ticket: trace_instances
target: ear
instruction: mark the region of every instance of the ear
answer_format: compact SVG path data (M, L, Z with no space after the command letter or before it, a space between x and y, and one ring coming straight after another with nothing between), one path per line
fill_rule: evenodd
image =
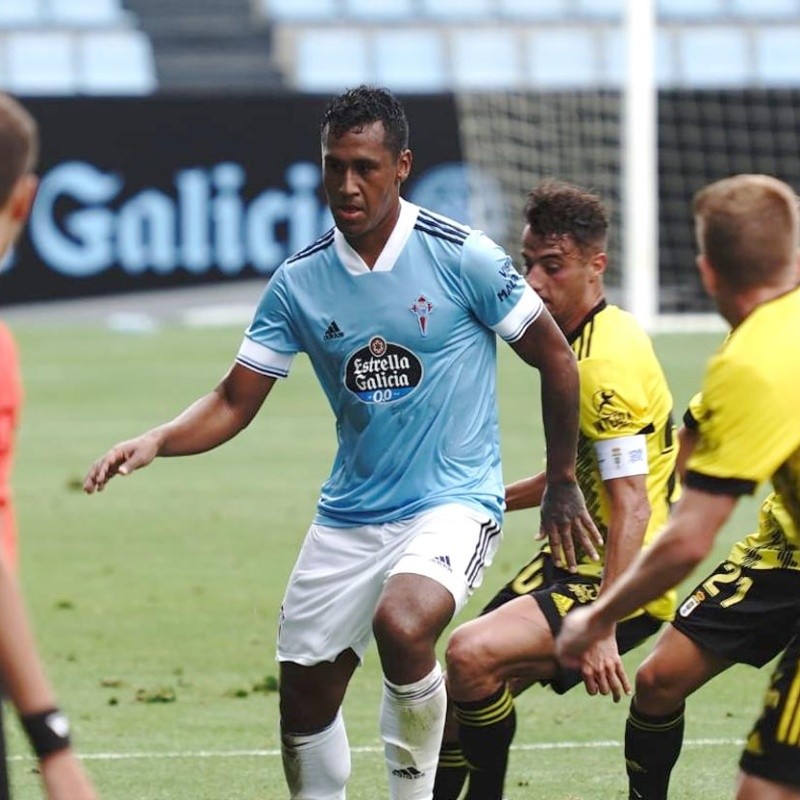
M410 172L413 159L411 149L405 149L400 155L397 162L396 173L396 182L399 187L407 178Z
M604 273L608 264L608 255L604 252L597 252L592 258L590 262L590 266L593 276L597 278L601 277Z
M19 178L13 188L7 201L5 211L11 224L19 226L25 223L30 213L38 186L38 179L34 174L26 173Z
M712 298L716 297L718 290L718 277L711 264L708 260L705 255L701 253L696 258L696 265L700 274L702 284L707 294Z

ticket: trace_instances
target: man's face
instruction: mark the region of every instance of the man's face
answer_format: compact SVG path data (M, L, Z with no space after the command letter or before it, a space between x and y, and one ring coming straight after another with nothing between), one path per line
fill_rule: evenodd
M386 145L383 122L375 122L348 131L338 138L325 131L322 141L322 160L324 189L337 227L354 247L366 236L386 225L391 231L399 201L399 187L408 175L411 162L411 152L406 150L396 159Z
M606 255L600 252L583 253L570 235L536 236L527 224L523 232L521 255L523 259L525 276L528 283L539 295L562 331L568 334L572 332L598 301L601 290L600 277L606 265Z

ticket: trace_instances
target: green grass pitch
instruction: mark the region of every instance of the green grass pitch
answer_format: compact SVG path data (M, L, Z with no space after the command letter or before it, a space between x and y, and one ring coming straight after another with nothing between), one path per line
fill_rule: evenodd
M14 327L22 353L26 400L14 481L20 521L23 584L40 645L63 704L73 718L76 743L104 798L119 800L275 800L286 797L280 763L273 644L281 593L332 458L334 433L331 415L305 358L298 359L290 379L278 385L250 429L217 451L188 459L164 459L128 478L116 478L101 495L86 497L79 489L88 464L112 444L173 416L222 377L238 347L242 330L230 328L196 330L168 328L152 334L133 335L78 327L43 327L19 322ZM620 748L627 705L587 696L580 687L562 698L536 687L520 698L518 732L509 771L508 797L547 800L602 800L627 796ZM673 800L730 798L740 745L758 709L768 673L738 667L698 693L689 705L684 753L673 776ZM541 467L541 437L537 376L500 344L500 405L506 479L514 479ZM354 758L349 800L375 800L386 795L377 722L381 677L374 648L355 678L344 709ZM704 362L721 339L720 334L660 337L655 341L673 389L678 415L699 384ZM532 552L537 516L531 511L508 516L504 543L489 576L460 619L468 619ZM15 724L9 733L15 800L41 797L34 764ZM756 500L747 500L720 539L714 560L755 523ZM631 674L649 645L626 657Z

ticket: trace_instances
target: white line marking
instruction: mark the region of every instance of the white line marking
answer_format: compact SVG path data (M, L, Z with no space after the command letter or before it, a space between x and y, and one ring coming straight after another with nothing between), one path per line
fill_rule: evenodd
M105 761L147 759L175 759L250 758L279 757L281 753L280 749L254 749L248 750L213 751L209 750L187 751L151 751L120 753L79 753L81 760L88 761ZM611 740L600 740L587 742L548 742L512 745L512 750L523 751L539 751L569 749L622 748L622 742ZM683 747L694 747L743 746L744 740L738 739L696 739L684 741ZM375 754L384 752L382 746L362 746L350 748L353 754ZM29 756L15 755L8 758L12 761L30 760Z

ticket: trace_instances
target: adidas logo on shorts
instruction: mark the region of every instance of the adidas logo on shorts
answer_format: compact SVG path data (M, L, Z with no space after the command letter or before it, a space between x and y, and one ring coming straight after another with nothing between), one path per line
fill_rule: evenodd
M392 771L392 775L400 778L404 778L414 780L424 777L424 773L412 766L412 767L396 769Z
M345 335L343 333L335 321L332 321L327 328L323 337L324 341L329 341L335 339L341 338Z
M435 563L443 567L449 571L452 571L452 568L449 556L445 555L443 556L438 556L430 559Z

